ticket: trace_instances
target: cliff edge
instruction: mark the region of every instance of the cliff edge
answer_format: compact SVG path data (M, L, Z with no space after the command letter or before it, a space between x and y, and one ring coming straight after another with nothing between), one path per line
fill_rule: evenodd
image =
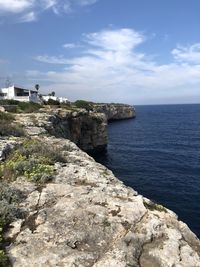
M14 128L23 136L14 138L4 137L0 138L0 262L0 266L26 267L145 267L200 267L200 241L184 222L179 221L176 214L162 206L153 202L139 194L131 188L126 186L114 176L112 172L97 162L87 154L78 148L70 139L86 150L104 146L107 142L107 120L110 120L109 114L83 110L45 109L40 112L29 114L19 114L15 116L16 121L5 113L4 126L11 120L9 127L11 134L17 121L23 128Z
M47 107L42 109L38 112L36 112L29 114L17 114L15 117L17 122L21 124L26 131L28 135L32 136L45 135L52 135L59 138L59 137L66 138L77 144L80 148L89 153L102 151L106 149L108 141L107 129L107 125L108 121L115 120L120 120L135 117L135 110L132 106L128 105L118 104L94 104L92 112L85 109L75 108L63 109L65 108L57 108Z
M106 116L102 113L93 112L91 111L89 112L84 109L68 109L70 110L59 108L46 108L32 114L19 114L15 115L15 118L18 123L23 126L24 129L29 136L38 136L51 135L60 138L65 138L70 140L80 147L82 149L87 152L95 152L105 150L107 146L108 141L107 130L107 121Z
M130 105L122 104L116 104L112 103L114 104L94 104L93 106L95 111L98 112L103 113L105 114L108 121L111 121L129 119L133 118L136 116L136 112L134 107Z
M13 267L76 267L180 267L200 267L200 242L197 238L183 222L179 221L176 214L160 205L153 203L119 181L110 170L96 162L69 140L45 136L33 138L43 143L44 152L46 147L62 153L63 160L54 164L54 173L48 183L39 184L24 177L18 177L11 185L14 191L20 191L21 200L18 205L18 213L23 215L12 223L6 233L5 238L11 242L6 248ZM1 154L4 159L12 147L20 144L20 140L2 140Z

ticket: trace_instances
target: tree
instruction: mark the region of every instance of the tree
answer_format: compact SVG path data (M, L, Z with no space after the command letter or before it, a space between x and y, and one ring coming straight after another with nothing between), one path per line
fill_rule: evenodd
M55 96L55 92L53 90L52 92L47 95L49 96Z
M36 90L39 91L40 85L38 84L36 84L35 87Z

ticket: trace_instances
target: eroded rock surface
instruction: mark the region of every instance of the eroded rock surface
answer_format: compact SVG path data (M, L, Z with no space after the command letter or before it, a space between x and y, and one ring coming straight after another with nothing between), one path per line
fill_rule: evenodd
M108 121L110 121L126 119L134 118L136 115L136 113L134 107L130 105L122 104L116 104L112 103L114 104L96 104L94 105L94 109L96 112L100 112L105 114L107 118Z
M104 150L107 145L107 121L105 116L103 113L89 112L83 109L69 110L58 108L56 109L45 109L41 112L36 113L32 114L20 114L16 115L17 122L24 126L26 131L29 136L52 135L58 137L66 138L77 144L83 150L88 152Z
M173 212L151 202L132 189L126 186L113 175L111 171L96 162L74 144L67 140L50 137L39 137L51 146L55 146L62 150L67 163L55 163L56 173L52 182L46 184L42 187L19 178L12 186L22 191L25 197L18 207L26 214L26 218L12 223L12 228L6 233L12 240L12 244L7 248L13 267L92 267L200 267L200 242L184 223L178 221L177 216Z
M96 152L101 151L106 149L108 141L107 128L107 122L111 120L119 120L124 119L131 118L135 117L135 110L132 106L128 105L120 104L94 104L94 111L88 111L84 109L76 109L48 108L48 106L37 113L25 114L20 114L16 115L16 121L25 127L27 134L31 136L46 135L52 135L59 138L66 138L77 144L82 150L89 152Z

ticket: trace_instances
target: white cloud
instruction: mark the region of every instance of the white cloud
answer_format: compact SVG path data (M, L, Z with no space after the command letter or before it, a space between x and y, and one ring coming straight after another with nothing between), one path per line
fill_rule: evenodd
M27 9L32 7L33 6L35 1L33 0L0 0L0 12L8 12L19 13Z
M38 14L45 11L46 10L51 10L56 14L65 13L69 13L73 11L78 8L96 3L99 0L45 0L0 0L0 13L4 15L4 16L8 16L10 14L21 14L21 21L23 22L27 22L34 21L36 17L35 14Z
M59 0L44 0L42 1L44 8L49 9L47 8L51 8L57 5L58 1Z
M99 0L78 0L79 5L86 6L87 5L91 5L97 2Z
M81 46L79 44L71 43L67 43L62 46L67 49L71 49L76 48Z
M106 50L117 51L127 51L131 50L138 45L144 41L144 36L141 34L133 30L124 28L125 29L115 30L111 30L98 32L85 35L87 39L86 41L90 44L99 47L101 47Z
M36 56L35 59L36 60L40 62L51 64L68 64L69 60L64 58L63 56L59 56L55 57L56 56L50 56L45 55L41 56Z
M96 101L119 101L133 103L140 103L162 101L169 96L173 96L177 101L181 102L181 99L189 99L189 96L195 95L196 102L200 86L200 64L193 64L194 60L184 63L176 60L168 64L159 64L151 59L150 55L139 52L139 47L146 39L144 35L131 29L119 29L117 30L106 30L85 35L83 41L84 45L79 56L71 58L60 56L38 56L34 59L41 62L51 64L62 64L62 69L55 71L49 71L41 73L33 72L27 74L29 79L36 79L44 84L46 88L50 90L53 86L58 94L67 96L72 99L79 98L90 99ZM197 45L193 45L196 50Z
M200 43L197 43L190 46L185 47L181 46L179 46L175 49L172 52L172 53L176 60L185 62L189 62L193 63L200 64Z
M37 19L37 17L35 13L34 12L30 12L26 14L21 17L19 21L22 22L30 22L38 20Z
M70 13L74 11L74 10L78 8L95 4L95 3L100 0L64 0L66 1L61 0L57 0L56 4L54 4L53 9L53 10L55 14L59 14L64 12L65 13Z

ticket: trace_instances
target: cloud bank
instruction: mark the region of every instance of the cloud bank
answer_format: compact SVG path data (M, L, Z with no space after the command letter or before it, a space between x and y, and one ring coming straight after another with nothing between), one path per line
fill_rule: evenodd
M161 103L186 102L190 99L191 102L199 101L200 75L200 53L199 44L194 44L189 47L177 47L171 51L172 59L170 64L158 64L150 55L140 52L140 46L149 39L143 34L132 29L123 28L115 30L105 30L98 32L83 35L80 53L78 57L69 58L62 55L40 55L35 57L36 60L49 69L54 69L53 71L41 72L31 70L27 73L28 79L32 80L37 79L37 81L43 83L45 88L49 89L53 87L56 92L61 95L65 95L73 99L79 98L90 99L96 101L120 101L130 103ZM74 47L71 43L69 47Z
M175 49L172 52L173 56L174 54L175 59L181 62L187 62L196 64L200 64L200 43L199 43L189 46L185 47L183 46L179 46Z

